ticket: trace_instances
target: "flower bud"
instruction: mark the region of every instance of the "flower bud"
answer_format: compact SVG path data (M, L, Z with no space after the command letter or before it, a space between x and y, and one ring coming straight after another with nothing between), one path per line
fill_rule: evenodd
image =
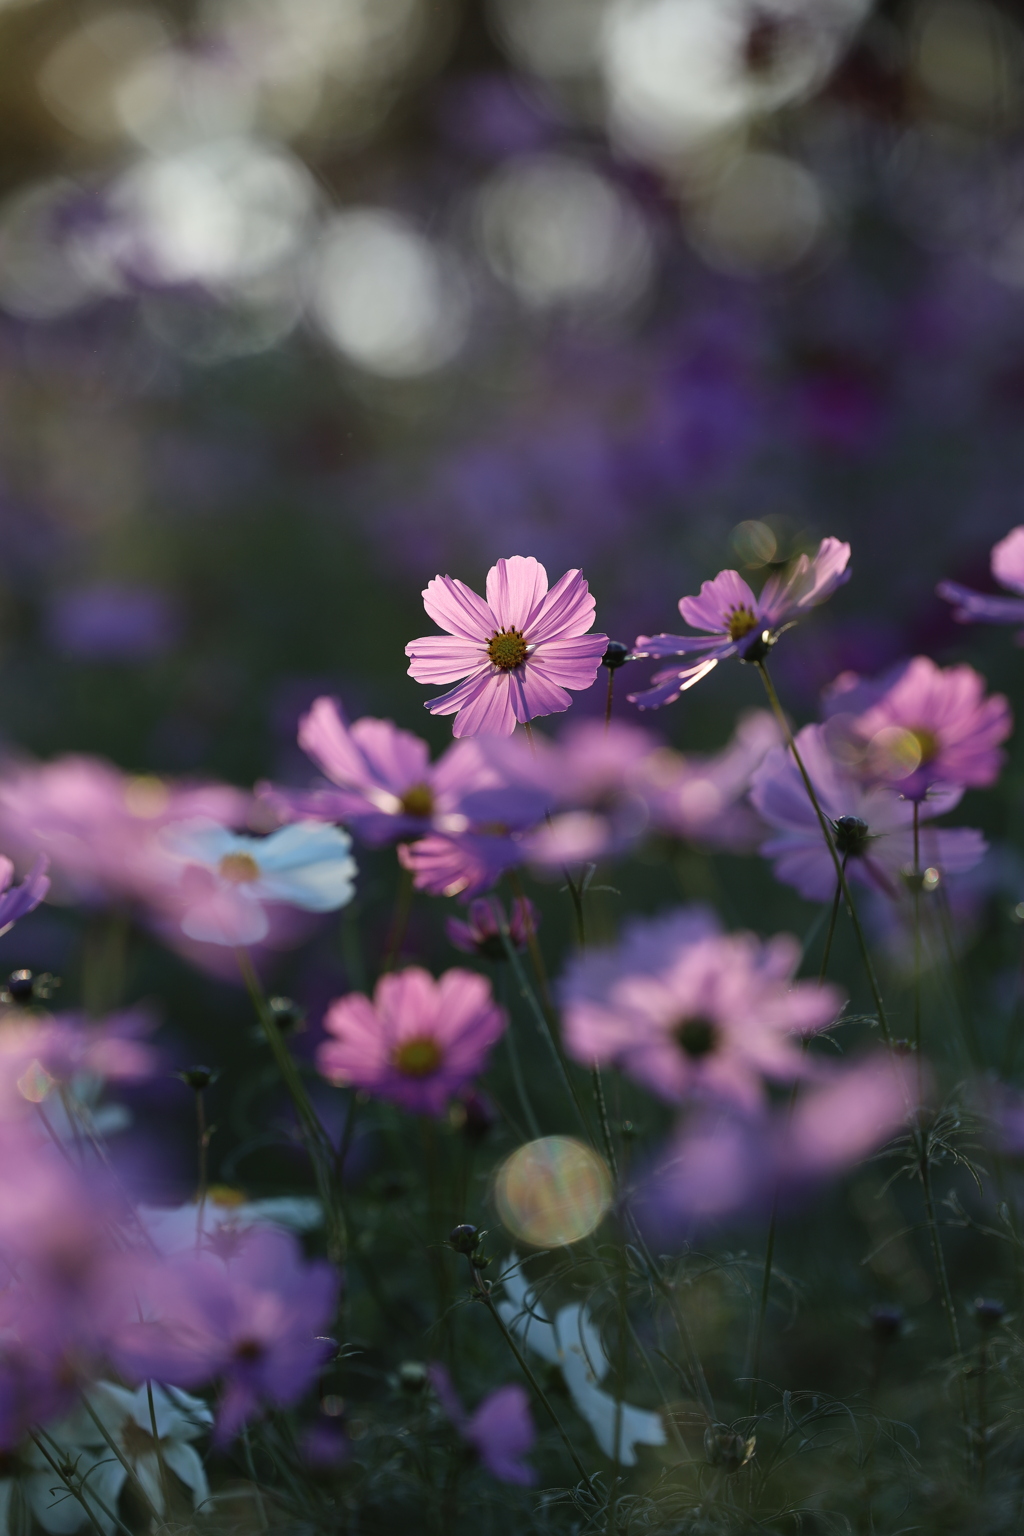
M217 1080L218 1074L214 1069L204 1065L197 1065L177 1073L178 1078L195 1092L202 1092Z
M423 1392L428 1382L428 1375L427 1368L422 1362L414 1361L405 1361L398 1366L397 1379L400 1390L411 1396L416 1396Z
M59 978L47 973L36 973L26 968L11 972L4 984L1 1000L9 1005L27 1007L36 1003L49 1001L54 991L60 984Z
M997 1326L1003 1320L1005 1313L1005 1306L1000 1300L979 1297L974 1300L974 1311L976 1320L981 1330L988 1331Z
M268 1008L281 1034L301 1033L305 1025L305 1010L292 999L282 996L274 996L268 999Z
M631 648L624 643L612 640L608 642L607 648L602 659L602 665L610 671L614 671L623 665L629 658Z
M468 1256L474 1254L480 1244L482 1237L477 1228L470 1224L466 1223L455 1226L450 1233L448 1239L449 1245L458 1253Z
M731 1474L737 1472L750 1461L754 1454L756 1443L756 1436L745 1437L741 1434L732 1432L722 1425L712 1425L705 1430L704 1447L708 1462L713 1466L719 1467Z
M836 819L833 823L834 840L837 851L844 856L862 856L866 850L870 837L868 823L861 818L851 815L845 815Z

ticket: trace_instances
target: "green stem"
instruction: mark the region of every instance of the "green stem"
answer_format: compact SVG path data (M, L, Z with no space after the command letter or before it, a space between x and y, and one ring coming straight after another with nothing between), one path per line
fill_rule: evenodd
M614 685L614 677L615 673L613 668L608 667L608 683L606 700L605 719L605 724L606 734L609 728L612 716Z
M395 904L385 957L382 967L382 974L390 972L397 962L406 933L413 895L413 872L400 866L398 886L396 892Z

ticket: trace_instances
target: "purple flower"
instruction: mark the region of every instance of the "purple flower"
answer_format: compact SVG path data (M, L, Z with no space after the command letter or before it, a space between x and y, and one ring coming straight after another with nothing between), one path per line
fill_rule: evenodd
M797 1043L801 1037L819 1031L838 1018L842 996L834 987L792 980L802 957L798 941L782 934L762 944L754 935L709 933L704 912L683 912L676 917L677 929L667 942L645 945L637 922L618 952L577 957L563 982L565 1044L570 1055L588 1065L614 1063L658 1096L676 1103L695 1096L734 1102L744 1108L757 1108L765 1099L764 1081L791 1081L816 1071ZM664 919L657 926L659 939L665 931Z
M466 819L460 812L460 801L469 792L498 782L497 774L486 765L475 742L456 743L432 766L427 742L388 721L365 717L349 725L337 700L321 696L300 721L298 742L336 788L321 788L308 791L264 789L260 795L291 820L298 816L347 823L365 843L375 847L390 841L423 837L431 832L457 832L465 829Z
M588 633L593 622L595 604L580 570L570 570L549 590L546 569L533 557L501 559L487 573L486 602L459 580L436 576L422 593L427 613L447 634L420 638L406 646L410 675L422 683L441 685L463 679L456 688L425 705L432 714L456 714L453 730L456 737L480 734L511 735L517 723L566 710L572 703L567 689L580 690L591 687L608 644L606 635Z
M669 703L706 676L720 661L734 655L744 660L765 652L764 648L773 644L783 626L824 601L849 578L850 545L830 537L823 540L813 558L804 555L787 571L770 576L758 599L736 570L725 570L701 586L700 595L681 598L679 608L686 623L709 634L686 636L664 634L637 637L634 649L635 657L700 656L699 660L654 674L652 689L628 697L642 708L654 708Z
M489 1050L505 1029L505 1013L494 1003L490 984L483 976L456 968L449 970L436 980L421 968L411 967L401 972L380 977L372 1000L359 992L334 1001L324 1017L324 1028L332 1037L318 1049L317 1064L322 1074L336 1084L351 1085L397 1103L408 1112L441 1117L450 1102L484 1068Z
M266 1403L285 1407L296 1401L313 1382L333 1346L319 1335L333 1316L339 1282L336 1271L325 1262L304 1263L295 1237L278 1229L254 1229L240 1236L225 1259L206 1251L139 1257L135 1265L126 1263L114 1279L115 1305L123 1308L120 1326L114 1331L112 1353L119 1369L134 1382L153 1377L184 1388L219 1379L223 1385L215 1438L223 1445Z
M831 822L838 852L845 857L848 875L893 898L900 894L900 874L914 868L913 806L896 788L865 782L830 753L827 728L813 724L801 730L795 740L824 812ZM809 900L831 900L836 886L835 867L801 776L787 747L773 749L753 776L751 802L775 833L762 843L761 854L775 861L774 874ZM937 829L924 823L919 830L920 866L954 874L971 868L983 858L988 844L975 829ZM926 821L950 810L960 799L961 791L953 788L924 799L919 812Z
M447 918L445 925L446 933L451 943L461 951L489 960L504 960L507 954L500 926L504 915L495 898L478 898L469 904L466 922L456 918ZM516 897L512 901L507 921L509 937L515 949L521 953L526 947L531 933L536 933L539 926L539 913L527 897Z
M907 799L923 800L932 786L985 787L996 780L1005 757L999 747L1012 730L1012 715L1003 695L984 696L985 680L967 664L943 669L922 655L903 668L887 690L861 714L843 719L836 732L836 740L846 733L849 750L859 772L874 780L894 784Z
M658 1243L678 1243L711 1223L766 1216L778 1196L793 1205L879 1147L905 1123L915 1104L911 1071L896 1058L878 1053L831 1073L826 1081L801 1090L791 1112L787 1106L740 1115L732 1107L705 1108L682 1123L657 1161L638 1181L631 1200L633 1211L650 1238Z
M430 1381L443 1411L467 1444L473 1448L488 1471L498 1480L523 1485L532 1485L536 1480L536 1473L523 1459L532 1448L536 1437L525 1390L518 1384L507 1385L490 1394L471 1416L467 1415L454 1389L448 1371L436 1362L429 1367Z
M4 856L0 856L0 936L9 931L19 919L32 911L43 901L50 887L48 874L49 860L45 854L39 854L35 860L22 883L13 887L14 864Z
M994 623L1024 623L1024 525L1019 525L994 546L991 552L991 571L996 580L1004 587L1022 595L1013 598L978 593L955 582L943 581L937 587L938 596L955 605L954 618L961 623L981 622ZM1018 644L1024 644L1024 629L1016 636Z

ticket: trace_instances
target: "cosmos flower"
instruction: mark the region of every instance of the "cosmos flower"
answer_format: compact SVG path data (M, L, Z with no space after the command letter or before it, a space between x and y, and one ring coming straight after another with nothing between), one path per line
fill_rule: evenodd
M900 874L914 868L913 805L893 786L865 782L830 753L827 729L816 724L801 729L795 740L825 816L831 821L836 844L849 876L893 898L901 894ZM836 888L835 866L795 761L785 746L773 749L752 778L751 803L774 833L761 846L762 855L773 860L776 878L796 888L807 900L831 900ZM946 790L921 802L919 840L920 869L935 868L945 875L973 868L983 857L988 846L981 833L973 829L936 829L927 822L951 809L960 800L960 790Z
M821 1185L862 1160L898 1131L913 1113L917 1076L905 1062L878 1051L853 1064L831 1070L822 1082L801 1088L794 1106L762 1107L758 1112L738 1114L732 1106L705 1107L682 1122L664 1150L637 1180L631 1197L631 1208L650 1240L668 1245L683 1242L709 1224L766 1216L778 1198L790 1206L810 1197Z
M349 725L337 700L321 696L299 723L298 743L334 785L304 791L263 787L259 795L290 821L301 817L344 823L367 845L376 846L392 841L421 838L432 832L458 832L466 830L466 818L460 813L460 802L467 792L498 783L497 774L484 761L475 742L456 743L431 765L427 742L388 721L365 717Z
M800 1038L821 1030L838 1018L843 997L833 987L792 980L802 957L799 943L783 934L763 943L752 934L701 934L702 913L680 916L675 942L643 951L633 932L620 949L593 960L587 953L573 961L563 983L565 1045L570 1055L588 1065L614 1063L661 1098L677 1103L693 1096L725 1100L751 1110L765 1102L765 1081L793 1081L816 1070L798 1045Z
M506 1027L505 1013L494 1004L490 984L482 975L451 968L436 980L420 967L410 967L398 973L381 976L372 999L355 992L333 1002L324 1017L324 1028L332 1037L318 1049L317 1064L322 1074L335 1084L350 1085L397 1103L410 1113L441 1116L450 1102L483 1069L489 1051Z
M333 1315L338 1287L337 1272L326 1262L304 1263L296 1238L279 1229L253 1228L232 1243L223 1258L208 1251L137 1257L135 1263L124 1262L112 1277L110 1311L121 1320L111 1328L111 1354L123 1375L137 1383L151 1377L184 1388L219 1379L222 1388L214 1441L224 1445L266 1403L281 1407L291 1405L311 1386L331 1350L331 1342L320 1336Z
M14 864L8 859L0 855L0 936L9 931L19 919L35 909L43 900L49 890L50 882L47 872L49 860L45 854L39 854L35 860L22 883L16 886L12 884L14 876Z
M887 690L858 715L845 714L835 723L833 740L841 744L861 776L893 785L908 799L923 801L933 786L986 787L997 779L1005 757L999 746L1012 731L1012 714L1003 695L984 696L985 680L967 664L941 669L929 658L920 655L899 671Z
M517 1384L507 1385L491 1393L470 1417L462 1406L445 1367L436 1362L428 1368L429 1379L443 1411L465 1441L478 1455L481 1462L493 1476L501 1481L531 1486L536 1480L536 1473L523 1459L532 1448L536 1437L525 1389Z
M249 1201L238 1191L215 1185L207 1189L202 1211L200 1232L201 1246L220 1252L244 1231L254 1226L278 1227L295 1232L305 1232L320 1226L323 1220L322 1206L315 1197L283 1196ZM187 1252L196 1248L200 1212L196 1202L190 1201L175 1207L138 1206L137 1214L150 1242L162 1253Z
M417 639L406 646L410 676L428 685L458 682L458 686L425 705L432 714L455 714L454 736L510 735L517 723L566 710L572 702L568 692L591 687L607 647L607 636L588 632L593 624L595 604L580 570L570 570L549 590L546 569L533 557L515 556L500 560L487 573L486 602L463 583L447 576L436 576L422 592L427 613L446 633Z
M725 570L703 584L699 595L681 598L679 608L684 621L707 634L686 636L664 634L637 637L634 648L635 658L697 656L698 660L654 674L651 689L628 697L642 708L655 708L673 701L709 673L722 660L735 655L742 660L758 659L775 640L783 627L827 599L849 576L850 546L832 537L823 539L814 557L803 556L787 571L770 576L758 599L736 570Z
M560 1368L576 1410L590 1426L604 1454L628 1467L637 1464L636 1444L664 1445L666 1432L659 1414L619 1401L599 1385L611 1368L598 1330L586 1305L568 1304L558 1310L553 1321L526 1280L515 1254L501 1267L501 1279L506 1297L495 1302L497 1312L513 1335L549 1363ZM619 1428L616 1456L616 1423Z
M292 823L262 839L238 834L212 821L197 821L166 827L162 840L165 848L179 861L178 900L181 908L180 927L188 938L223 945L249 945L264 939L271 927L263 904L286 903L314 913L336 910L352 900L357 867L350 853L351 839L340 829L311 821Z
M952 581L942 581L937 588L938 596L955 605L953 618L962 623L982 622L993 623L1024 624L1024 524L1016 527L992 548L990 560L992 575L1003 586L1020 596L1010 597L978 593ZM1024 643L1024 628L1016 636L1018 644Z
M469 904L465 921L455 918L447 918L445 925L445 931L451 943L461 951L494 961L506 960L507 954L500 924L505 916L494 898L478 898ZM515 949L520 952L526 948L530 932L536 933L541 919L534 905L527 897L515 897L511 903L507 919L509 937Z

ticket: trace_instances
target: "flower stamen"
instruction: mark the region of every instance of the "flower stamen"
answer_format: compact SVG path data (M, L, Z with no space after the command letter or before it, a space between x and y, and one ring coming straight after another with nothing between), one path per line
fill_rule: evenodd
M530 649L521 631L514 628L503 629L492 636L487 646L487 653L492 664L502 671L510 671L516 669L526 660Z
M221 858L217 867L221 877L230 884L240 885L252 883L260 879L260 869L255 859L247 853L235 852L226 854Z
M432 1075L442 1064L442 1051L435 1040L428 1036L418 1036L406 1040L393 1051L392 1062L397 1070L407 1076L418 1079Z

